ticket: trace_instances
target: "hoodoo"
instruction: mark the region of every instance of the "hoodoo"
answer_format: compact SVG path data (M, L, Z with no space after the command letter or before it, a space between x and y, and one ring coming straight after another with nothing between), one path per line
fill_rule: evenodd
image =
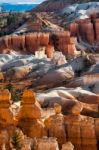
M11 4L6 3L0 4L0 150L99 150L99 53L99 2L91 2L94 0L37 0L44 2L39 5L27 4L25 0L24 4L19 4L22 0L17 0L17 3ZM30 6L35 9L23 12L22 9ZM14 13L14 6L18 10ZM13 6L13 10L8 8ZM12 10L10 13L9 10Z

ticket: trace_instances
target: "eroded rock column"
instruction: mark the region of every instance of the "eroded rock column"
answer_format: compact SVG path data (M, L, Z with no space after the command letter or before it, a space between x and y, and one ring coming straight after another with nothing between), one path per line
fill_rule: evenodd
M41 115L41 109L37 103L35 97L35 93L30 90L25 90L27 91L24 91L22 98L20 110L16 117L18 121L17 126L21 128L19 129L22 129L23 133L27 135L29 137L33 138L37 137L35 138L40 138L44 136L45 135L46 135L45 127L44 126L43 122L40 121Z
M14 119L12 111L10 110L10 106L11 102L10 104L11 97L11 93L7 90L2 90L4 91L0 91L0 127L4 127L5 128L9 126L14 125Z
M51 116L45 120L45 125L47 129L48 135L50 137L56 137L60 147L66 142L66 136L64 122L64 117L61 113L61 106L59 104L55 104L54 107L55 113L56 114Z
M15 122L13 114L11 110L10 111L10 107L11 93L7 90L1 90L0 93L0 150L4 148L7 150L11 149L9 147L9 137L10 139L9 129L11 129L10 132L12 132L12 128L14 127Z
M75 150L97 150L97 142L95 133L95 129L94 120L93 118L80 115L80 113L82 109L78 108L78 104L76 107L76 104L72 110L72 114L65 117L65 121L67 136L68 141L71 141L75 148Z

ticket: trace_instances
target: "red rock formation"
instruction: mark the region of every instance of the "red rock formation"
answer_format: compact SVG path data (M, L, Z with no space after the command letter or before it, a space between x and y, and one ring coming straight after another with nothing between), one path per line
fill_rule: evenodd
M86 41L90 44L94 44L94 43L98 44L99 42L99 16L96 14L94 14L90 16L90 18L82 20L80 20L70 24L69 29L71 33L71 35L77 37L78 39L80 38L85 41Z
M51 138L43 137L42 139L38 139L37 142L36 150L45 150L43 149L48 150L59 150L58 146L58 142L57 142L56 138L52 138L51 136Z
M66 129L68 137L67 136L68 140L72 142L76 150L93 150L91 149L97 150L97 145L95 132L94 119L89 117L85 117L80 115L70 115L65 117Z
M25 36L23 35L21 36L11 36L11 43L12 49L19 50L24 50L25 48ZM9 45L9 40L8 43Z
M48 58L53 58L54 54L54 46L48 45L46 48L45 52Z
M19 51L23 53L23 52L28 53L35 53L39 48L44 46L46 48L46 52L45 52L49 58L52 58L53 56L54 49L57 50L61 51L66 55L74 55L74 53L76 50L75 46L76 40L76 38L71 37L69 31L64 31L66 32L56 33L38 33L34 33L23 35L14 35L2 37L0 40L0 46L1 44L0 51L2 53L10 53L9 49L10 50L11 49L15 51ZM50 35L50 39L49 37Z
M47 33L31 33L33 34L21 35L20 36L14 35L10 36L6 36L0 39L0 43L1 47L0 46L1 54L3 50L6 49L12 49L18 51L18 50L22 51L27 50L25 51L34 53L34 51L36 51L39 46L47 46L49 42L49 34Z
M4 91L0 91L0 130L2 126L3 128L4 126L4 128L9 126L14 125L14 119L12 111L11 112L10 107L11 93L7 90L2 90Z
M40 46L47 46L49 42L49 34L45 33L34 33L26 35L25 40L26 44L25 42L27 51L33 52L37 50L36 49Z
M70 37L70 32L66 31L64 31L64 32L52 34L52 40L51 38L52 42L57 50L62 51L64 55L73 55L76 50L75 45L76 42L76 38Z
M99 44L99 19L96 19L95 27L96 33L96 40Z
M82 121L81 128L81 132L82 146L82 150L97 150L97 144L95 132L94 119L92 118L86 118L86 120L84 121Z
M66 143L62 145L62 150L74 150L74 147L71 142L66 142Z
M40 121L41 115L41 109L37 102L36 101L35 97L35 93L30 90L25 90L27 91L24 91L22 101L21 103L21 107L19 112L16 118L18 119L18 127L20 127L24 133L28 136L32 138L36 137L40 138L44 136L45 134L46 136L46 131L44 127L44 124Z
M69 44L65 46L64 49L63 53L66 55L70 56L74 56L75 54L76 49L75 44Z
M25 36L25 40L26 44L25 42L27 51L34 52L35 50L35 48L36 50L38 46L37 35L38 34L29 34Z
M58 142L61 147L63 143L64 145L66 141L66 136L64 122L64 117L61 113L61 106L58 104L54 104L55 113L56 114L51 116L45 120L45 125L48 132L48 135L51 137L56 137Z
M92 44L95 40L94 35L93 23L92 25L91 20L86 20L82 22L78 22L81 23L79 25L79 29L80 31L79 36L81 36L84 41L85 39L88 43Z
M71 32L71 36L77 36L78 32L78 25L75 21L74 23L71 23L69 27L69 29Z
M99 119L97 117L95 120L95 124L96 136L96 137L99 142Z

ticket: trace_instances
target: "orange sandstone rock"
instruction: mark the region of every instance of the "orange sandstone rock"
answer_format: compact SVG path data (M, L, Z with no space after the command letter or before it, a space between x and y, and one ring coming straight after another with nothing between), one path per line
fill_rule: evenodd
M67 137L68 140L72 142L75 148L75 149L80 150L90 150L92 149L97 150L97 142L96 138L95 131L94 119L90 117L87 117L79 115L76 115L72 114L74 115L69 115L65 117L66 132L68 136Z
M74 150L74 147L71 142L68 142L62 145L62 150Z
M2 90L4 91L0 91L0 124L2 127L6 127L12 125L14 125L14 118L13 114L10 109L10 103L11 95L9 91L7 90Z
M96 33L95 31L96 35L96 40L99 44L99 19L96 19L95 26L95 27Z
M49 138L45 137L41 138L43 139L38 139L37 142L36 150L45 150L43 149L48 150L59 150L57 140L56 142L56 138L52 138L52 137Z
M17 50L24 50L25 48L25 35L20 36L14 35L12 35L11 38L12 49Z
M53 58L54 54L54 47L50 45L49 44L46 48L45 52L48 58Z
M39 138L45 135L46 135L46 130L45 132L44 124L39 120L41 116L41 108L36 104L35 93L30 90L25 90L27 91L24 91L22 99L21 107L19 112L16 118L17 118L18 122L18 128L19 126L22 130L24 134L25 133L28 136L32 138L36 137L40 137Z
M76 37L78 33L78 29L79 25L78 24L74 22L75 23L72 23L70 24L69 29L71 33L71 35Z
M61 147L66 141L66 136L64 122L64 117L61 113L61 106L59 104L55 104L54 107L55 111L55 115L50 116L50 117L45 120L45 125L47 129L48 133L50 137L56 137L58 142Z

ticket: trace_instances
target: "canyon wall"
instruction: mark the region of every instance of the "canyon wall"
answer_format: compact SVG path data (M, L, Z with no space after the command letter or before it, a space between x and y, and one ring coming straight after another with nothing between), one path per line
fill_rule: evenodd
M49 42L49 34L47 33L42 34L44 33L32 33L34 34L21 35L17 36L19 35L14 35L6 36L0 39L0 43L1 47L0 50L3 51L5 49L12 49L16 51L25 51L29 52L34 53L39 46L47 46Z
M28 54L33 53L33 54L41 47L45 47L45 52L49 58L53 56L54 49L57 50L64 52L62 53L66 55L68 54L73 55L74 55L74 51L76 50L75 45L76 40L72 37L70 37L70 33L66 31L67 32L57 33L35 33L37 32L33 33L24 35L13 35L5 36L1 38L0 39L0 53L10 53L11 50L13 50L17 52L26 53Z
M93 45L91 44L97 44L98 46L99 42L99 16L95 14L94 14L91 16L89 17L91 18L80 20L70 24L69 28L71 33L71 37L72 36L78 37L79 40L81 38L83 41L87 41L89 44Z

